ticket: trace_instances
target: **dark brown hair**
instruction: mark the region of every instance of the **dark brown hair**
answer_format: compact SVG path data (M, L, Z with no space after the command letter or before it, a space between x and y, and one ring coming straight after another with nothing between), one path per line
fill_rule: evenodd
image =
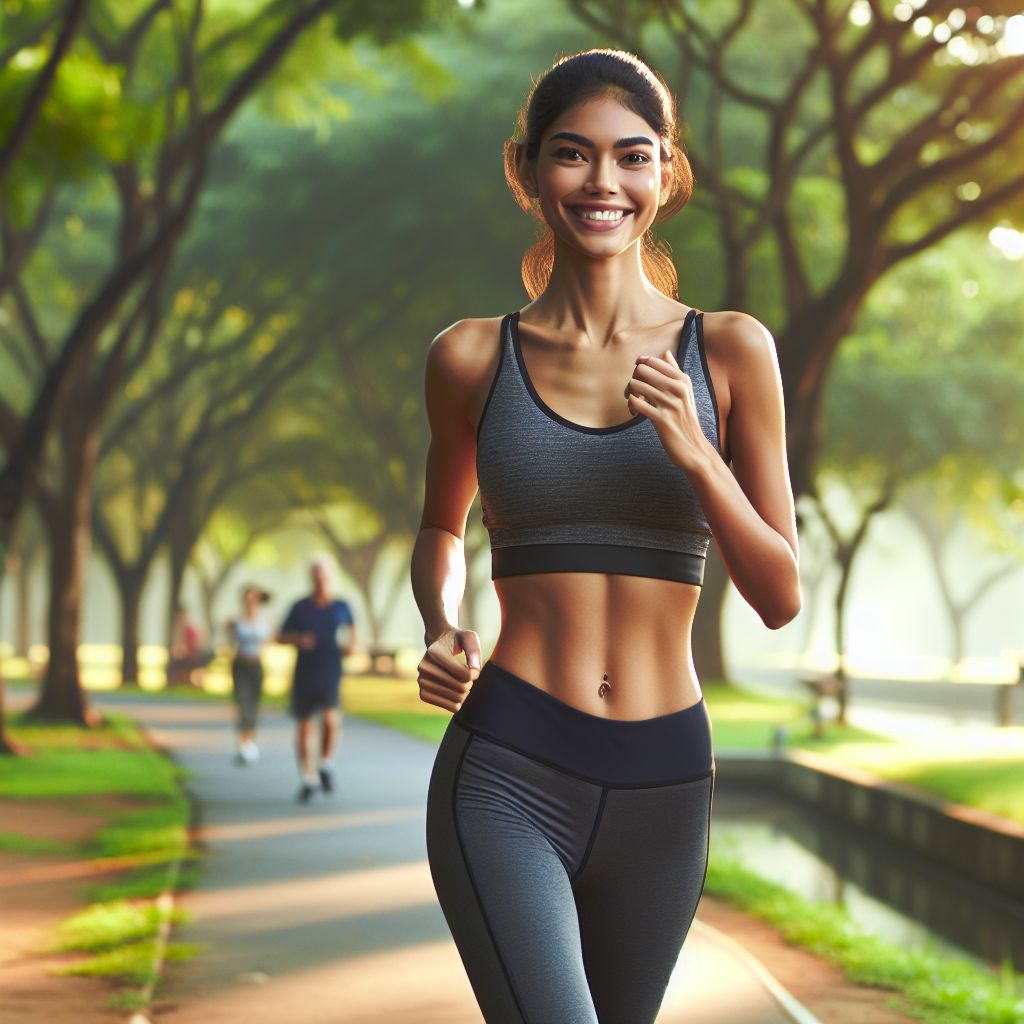
M691 196L694 181L692 171L678 140L678 125L674 100L663 79L636 56L623 50L593 49L561 58L536 82L518 116L516 135L505 142L504 152L505 176L518 205L542 226L544 236L525 253L522 263L522 280L531 299L537 297L549 283L554 258L554 236L543 217L538 200L527 192L518 174L517 152L522 145L526 159L536 159L543 134L563 112L586 100L609 94L645 120L656 133L660 142L662 162L671 168L668 194L655 219L656 225L679 212ZM678 299L678 275L670 257L670 245L648 232L643 236L641 253L643 269L654 285L668 296Z

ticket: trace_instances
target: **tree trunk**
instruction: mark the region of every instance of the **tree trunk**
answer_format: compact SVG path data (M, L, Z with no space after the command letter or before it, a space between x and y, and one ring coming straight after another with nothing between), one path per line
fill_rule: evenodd
M950 622L952 630L952 668L959 668L965 656L965 622L968 609L954 604L949 608Z
M203 604L203 614L210 646L214 646L214 639L217 629L213 611L216 598L224 578L223 576L215 576L209 579L203 578L200 573L200 587Z
M31 582L30 578L32 566L26 555L19 557L16 583L17 587L16 621L15 628L15 655L27 659L31 642L30 620L31 616Z
M97 425L90 417L69 414L62 426L63 491L51 504L46 517L50 536L51 559L48 631L50 656L40 698L30 712L31 717L59 720L70 720L82 725L93 724L78 668L77 655L85 577L91 545L92 485L100 437Z
M19 754L18 749L8 737L6 731L6 694L2 663L0 663L0 756ZM5 569L5 549L0 544L0 592L2 592Z
M835 676L839 683L839 714L836 722L846 725L848 685L846 666L845 621L848 590L855 550L851 545L837 554L840 571L840 578L835 601L835 625L836 669Z
M141 598L145 576L141 573L129 573L117 579L122 608L122 683L138 683L138 665L139 631Z
M181 600L181 593L188 560L188 552L182 553L178 546L173 539L170 548L170 566L167 617L167 647L169 651L173 645L175 630L175 610Z
M369 645L375 648L380 645L381 629L380 617L373 604L371 582L371 578L364 578L363 574L354 570L352 565L345 566L356 584L357 588L363 599L363 603L368 621ZM350 560L359 563L359 559Z
M795 499L813 491L814 466L821 448L823 429L821 409L827 379L835 353L847 333L874 278L859 272L854 281L866 280L867 284L846 283L836 286L799 310L778 338L778 352L786 411L786 431L790 476Z
M693 656L698 676L704 683L715 682L730 683L731 679L727 671L722 639L722 623L725 597L729 588L730 579L724 564L716 549L711 548L708 553L703 584L695 616L692 641Z

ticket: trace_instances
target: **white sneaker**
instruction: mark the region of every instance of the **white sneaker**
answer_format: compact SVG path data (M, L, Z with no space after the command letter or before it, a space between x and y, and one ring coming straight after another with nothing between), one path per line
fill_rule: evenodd
M259 759L259 749L254 741L249 740L240 745L239 751L241 758L248 764L255 764Z

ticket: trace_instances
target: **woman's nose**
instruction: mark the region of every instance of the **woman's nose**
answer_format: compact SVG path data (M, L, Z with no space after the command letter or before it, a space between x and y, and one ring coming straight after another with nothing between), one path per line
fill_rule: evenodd
M614 173L614 162L610 159L598 159L592 165L592 172L585 186L587 190L593 193L609 192L616 193L618 188Z

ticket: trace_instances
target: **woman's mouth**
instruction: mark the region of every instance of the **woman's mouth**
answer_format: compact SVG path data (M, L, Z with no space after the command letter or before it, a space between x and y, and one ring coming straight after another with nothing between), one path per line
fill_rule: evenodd
M569 208L574 217L585 225L589 230L604 231L612 230L622 224L632 211L619 208L607 208L575 206Z

